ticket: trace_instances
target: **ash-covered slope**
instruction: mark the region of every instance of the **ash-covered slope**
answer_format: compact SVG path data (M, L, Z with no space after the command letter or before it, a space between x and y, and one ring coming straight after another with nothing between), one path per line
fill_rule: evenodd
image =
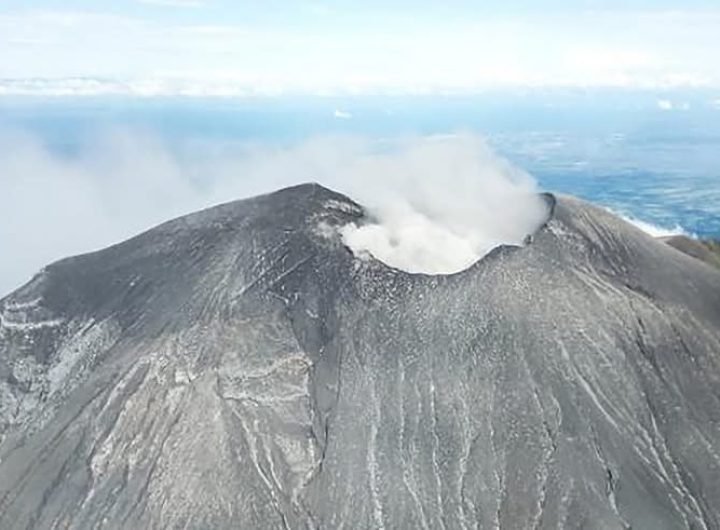
M717 267L720 267L720 241L706 240L699 240L683 235L677 235L673 236L665 236L658 239L682 252Z
M501 247L466 271L450 276L413 275L352 257L333 227L363 219L363 210L347 198L316 185L304 185L249 200L235 202L172 221L110 249L57 262L0 303L0 528L562 528L720 528L720 272L651 238L603 210L571 198L559 198L549 223L523 248Z

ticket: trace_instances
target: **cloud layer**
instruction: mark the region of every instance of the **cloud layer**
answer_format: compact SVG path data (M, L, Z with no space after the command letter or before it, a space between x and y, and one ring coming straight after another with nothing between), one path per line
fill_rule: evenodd
M345 2L331 9L312 2L203 2L199 0L144 0L90 8L59 9L48 1L39 3L46 8L0 8L0 78L16 82L6 92L34 90L63 91L63 80L70 80L70 88L79 91L192 94L315 93L464 93L495 87L586 86L638 88L720 86L720 67L713 54L719 45L720 10L708 2L709 9L664 10L653 3L653 8L592 10L573 5L559 10L520 9L517 13L477 2L460 2L454 9L429 2L422 8L413 7L413 17L407 17L407 6ZM106 80L93 87L86 79ZM190 7L194 9L160 7L156 4Z
M696 237L695 235L690 233L677 223L673 228L661 226L626 215L610 209L609 210L613 213L641 230L652 237L658 238L683 235L690 237Z
M347 194L368 207L379 222L359 228L349 227L344 231L345 241L360 254L368 252L394 266L412 271L449 272L465 268L497 243L520 243L543 216L543 208L534 195L533 179L492 154L480 138L471 135L374 141L352 137L317 138L288 148L263 145L204 146L196 156L171 149L155 136L136 131L113 131L95 137L72 156L55 153L31 136L15 132L0 134L3 156L0 160L0 272L0 296L21 285L45 264L66 256L97 249L124 239L165 220L210 205L273 190L300 182L316 181Z

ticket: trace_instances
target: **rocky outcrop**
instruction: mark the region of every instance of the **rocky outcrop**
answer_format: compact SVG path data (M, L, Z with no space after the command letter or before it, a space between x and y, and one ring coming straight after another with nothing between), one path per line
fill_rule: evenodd
M683 235L661 237L660 240L686 254L720 268L720 242L712 240L699 240Z

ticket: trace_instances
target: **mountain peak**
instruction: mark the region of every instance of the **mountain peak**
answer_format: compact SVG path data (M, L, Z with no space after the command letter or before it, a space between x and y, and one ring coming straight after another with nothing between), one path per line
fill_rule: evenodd
M606 211L570 197L557 197L552 216L525 247L503 247L461 273L449 275L410 274L350 253L335 229L365 216L362 206L317 184L305 184L258 197L224 204L168 222L114 247L55 263L0 303L0 525L4 528L168 528L336 528L340 526L401 528L474 526L510 528L580 526L590 519L598 527L710 528L720 525L720 512L714 500L720 493L717 382L720 378L720 273L654 240Z

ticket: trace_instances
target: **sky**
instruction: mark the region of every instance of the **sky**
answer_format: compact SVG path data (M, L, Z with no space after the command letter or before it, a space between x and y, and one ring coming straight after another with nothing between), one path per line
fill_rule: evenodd
M27 94L73 95L129 93L139 95L273 95L287 93L335 94L378 93L462 93L500 87L588 86L633 88L720 87L720 63L712 56L720 47L720 6L716 0L647 0L575 1L568 0L487 2L463 0L434 1L268 0L116 0L112 2L77 0L3 0L0 9L0 95Z

